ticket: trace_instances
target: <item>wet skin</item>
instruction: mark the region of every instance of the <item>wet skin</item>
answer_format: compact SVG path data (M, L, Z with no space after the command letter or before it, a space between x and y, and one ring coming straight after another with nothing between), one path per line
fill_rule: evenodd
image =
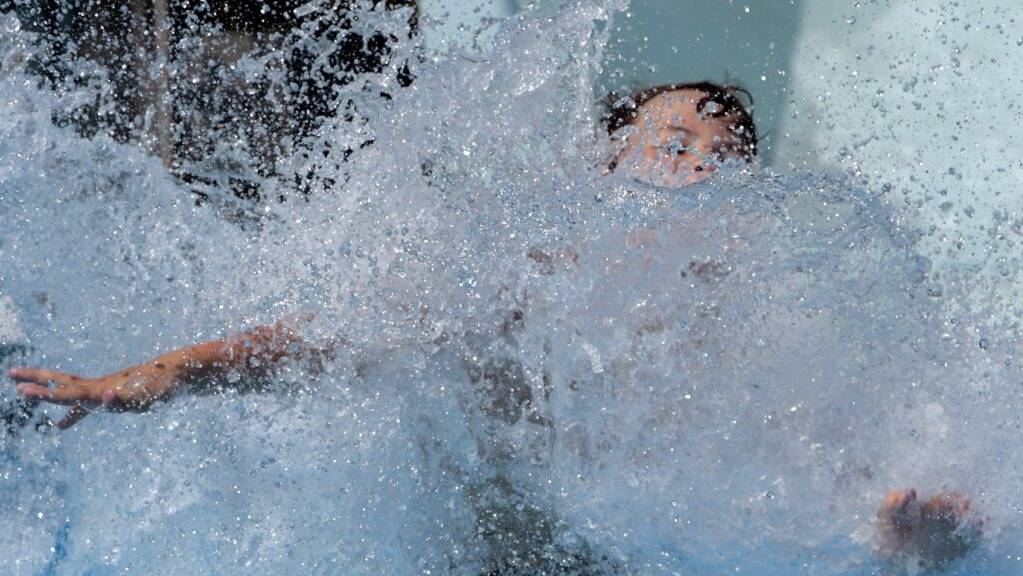
M231 370L251 376L259 376L287 357L307 356L314 351L296 345L301 343L295 324L281 321L272 326L263 326L223 339L199 343L164 354L147 362L103 376L92 378L38 368L13 368L7 374L17 385L17 392L26 399L70 406L70 410L58 424L61 429L68 428L99 406L114 411L144 411L155 401L168 398L183 386L208 386L222 384Z

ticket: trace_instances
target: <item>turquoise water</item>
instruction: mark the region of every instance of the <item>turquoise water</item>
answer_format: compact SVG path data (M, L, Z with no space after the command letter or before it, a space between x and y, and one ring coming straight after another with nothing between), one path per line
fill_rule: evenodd
M94 413L68 432L21 430L1 438L0 490L8 525L0 538L4 574L541 574L881 574L871 552L873 510L886 490L910 486L967 491L990 520L988 538L956 574L1019 574L1020 457L1011 444L1021 428L1016 315L998 278L965 266L939 267L928 258L928 232L912 225L907 209L851 176L726 168L715 181L679 191L653 188L600 170L610 144L600 138L592 89L606 48L605 23L619 5L582 1L543 16L526 13L503 24L486 56L419 58L416 83L385 101L351 89L366 123L329 122L317 136L323 142L375 141L343 163L315 168L345 183L296 202L263 203L244 219L227 193L198 207L186 187L136 148L54 126L50 116L82 93L42 91L19 64L31 38L8 24L0 89L0 286L18 318L4 334L24 347L16 361L87 374L103 374L171 348L300 312L315 312L307 339L344 342L324 373L308 374L296 365L266 390L180 396L143 414ZM991 234L1008 238L1012 222L991 222ZM286 167L301 174L312 162L296 156Z

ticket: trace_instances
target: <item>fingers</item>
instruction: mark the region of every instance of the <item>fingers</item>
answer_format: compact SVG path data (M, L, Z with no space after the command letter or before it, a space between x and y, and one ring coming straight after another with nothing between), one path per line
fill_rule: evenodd
M72 405L82 402L96 401L90 395L88 389L80 377L60 372L42 369L28 368L13 368L8 373L9 377L17 383L16 391L26 399L44 401L67 405Z
M942 492L937 494L924 504L924 513L934 518L945 517L961 520L970 513L971 503L969 498L959 493L953 492Z
M908 491L900 490L893 490L886 494L882 503L882 509L888 512L896 512L904 510L910 504L915 501L917 496L915 490L912 489Z
M70 427L89 414L89 411L79 404L76 404L68 411L64 418L63 418L57 423L57 427L62 430L64 430Z
M89 409L98 405L108 410L117 412L130 411L144 411L160 396L148 388L153 385L160 391L159 382L153 383L152 374L136 373L131 379L126 372L95 379L83 379L77 376L55 371L33 368L16 368L8 372L9 377L17 383L16 390L24 399L64 405L72 407L57 425L60 429L69 428L88 415Z
M52 391L49 387L36 384L23 383L17 385L16 389L19 394L26 399L31 400L50 400L52 397Z
M87 402L91 400L87 391L82 387L75 385L62 385L54 388L32 383L21 383L16 388L17 392L24 398L32 400L38 400L65 405L73 405L83 402Z
M890 492L884 497L881 507L878 512L878 517L900 527L910 527L919 520L920 510L915 489L908 490L895 490Z
M69 428L89 414L88 406L100 405L107 410L118 412L127 411L143 411L156 399L141 382L118 383L117 379L107 377L93 380L85 380L77 376L55 371L33 368L15 368L8 372L9 377L17 383L16 390L23 398L33 401L41 401L64 405L72 407L58 423L57 427L62 430Z
M16 382L37 384L45 386L51 382L61 385L73 385L81 379L79 377L60 372L42 369L28 368L12 368L8 373L9 377Z

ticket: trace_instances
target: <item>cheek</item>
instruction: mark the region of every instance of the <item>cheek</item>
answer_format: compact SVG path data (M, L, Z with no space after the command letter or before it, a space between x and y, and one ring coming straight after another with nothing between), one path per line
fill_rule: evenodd
M701 171L693 171L691 168L686 175L686 184L694 184L709 179L715 170L715 167L711 166L710 167L706 167Z
M704 174L704 177L714 170L714 165L705 162L703 158L692 154L686 154L666 159L670 163L674 171L679 172L685 172L692 173L696 175Z
M639 149L640 154L639 155L644 163L649 165L661 161L662 157L661 151L659 148L651 146L644 145Z

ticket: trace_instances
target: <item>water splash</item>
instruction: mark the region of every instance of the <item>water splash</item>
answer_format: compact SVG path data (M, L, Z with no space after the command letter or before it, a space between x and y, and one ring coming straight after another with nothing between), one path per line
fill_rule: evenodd
M198 207L158 161L106 138L82 139L48 121L59 102L11 64L20 32L6 38L0 92L0 252L3 294L17 305L32 347L31 363L90 374L107 372L181 344L300 311L316 312L308 337L342 342L338 360L323 375L289 371L268 392L179 397L142 415L95 414L67 434L13 434L3 437L2 497L14 513L2 541L5 574L142 572L368 574L592 573L639 574L703 573L814 574L876 573L869 542L873 506L889 487L962 488L992 517L991 539L962 572L1011 573L1020 460L1003 441L1022 425L1014 344L1017 328L976 303L986 286L965 285L915 253L916 237L875 198L838 177L725 172L713 182L679 191L652 188L602 171L607 143L600 140L592 83L605 39L600 24L618 5L586 1L550 15L524 15L505 24L485 58L438 57L419 65L416 84L386 102L352 91L368 121L358 128L340 121L323 127L322 139L375 141L344 162L316 168L341 183L298 202L260 204L260 226L240 227L209 206Z

